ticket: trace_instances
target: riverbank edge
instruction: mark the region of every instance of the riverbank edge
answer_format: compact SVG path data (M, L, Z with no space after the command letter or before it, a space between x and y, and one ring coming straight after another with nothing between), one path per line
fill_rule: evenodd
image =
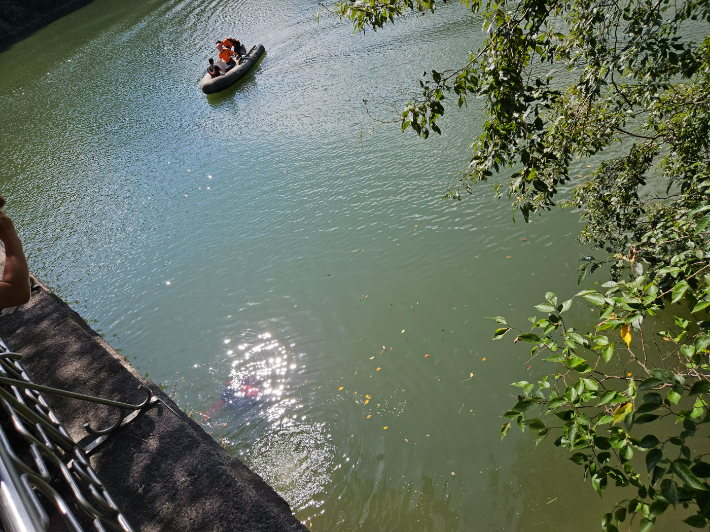
M139 385L147 385L164 404L158 402L129 424L119 429L90 456L92 466L133 527L144 532L173 530L198 531L301 532L307 530L292 514L289 506L266 482L220 446L151 381L140 374L72 309L35 277L30 302L21 306L0 312L0 336L10 349L23 355L21 364L35 383L132 403L140 403L144 394L137 389ZM94 439L85 432L82 424L87 421L93 428L106 428L118 417L116 411L100 405L45 394L45 398L74 440L85 446ZM4 260L4 253L0 260L0 269Z
M94 0L66 0L58 2L54 1L55 6L49 10L43 10L41 6L36 6L27 1L21 2L6 0L5 4L12 4L17 13L15 17L23 21L23 25L18 25L12 20L5 20L6 15L0 14L0 52L4 51L13 45L60 18L90 3ZM6 13L10 10L6 7Z

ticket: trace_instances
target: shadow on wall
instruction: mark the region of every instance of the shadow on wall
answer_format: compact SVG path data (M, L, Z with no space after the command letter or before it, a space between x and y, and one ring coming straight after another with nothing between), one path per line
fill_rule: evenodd
M11 45L25 38L54 21L88 4L92 0L0 0L0 52L7 50Z

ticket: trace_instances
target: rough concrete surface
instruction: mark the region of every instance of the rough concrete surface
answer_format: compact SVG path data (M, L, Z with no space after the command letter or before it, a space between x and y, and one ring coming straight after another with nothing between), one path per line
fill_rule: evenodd
M36 383L125 402L139 403L145 395L137 389L140 384L148 386L165 404L157 403L131 423L119 429L90 456L91 464L133 527L142 531L223 531L274 532L303 531L307 529L294 518L287 503L257 475L223 449L196 423L185 414L152 382L142 376L61 300L42 284L36 283L29 304L0 312L0 336L10 349L23 355L21 362L31 379ZM115 409L77 400L44 395L51 407L74 439L84 445L95 438L88 436L81 424L88 422L96 429L106 428L118 418Z

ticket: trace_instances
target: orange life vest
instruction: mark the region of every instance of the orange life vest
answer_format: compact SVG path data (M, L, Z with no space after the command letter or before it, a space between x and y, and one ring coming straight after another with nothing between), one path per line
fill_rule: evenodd
M224 61L222 62L228 63L231 59L234 54L234 53L229 50L225 48L223 48L223 49L219 51L219 60Z

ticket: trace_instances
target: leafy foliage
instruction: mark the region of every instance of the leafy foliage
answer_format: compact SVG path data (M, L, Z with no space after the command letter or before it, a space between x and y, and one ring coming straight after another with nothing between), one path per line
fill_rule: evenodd
M619 523L636 520L640 531L651 530L658 515L678 505L696 512L683 521L690 527L707 528L710 517L710 467L703 445L710 416L710 350L710 250L708 243L710 220L710 0L462 0L462 4L484 17L485 41L455 72L436 72L421 82L421 97L405 105L401 126L425 138L440 131L439 122L449 97L462 106L472 97L483 101L488 118L473 148L469 167L459 186L444 196L461 200L461 187L471 193L473 184L505 171L510 177L493 185L500 196L506 194L525 219L555 205L563 191L561 206L577 208L585 224L579 241L607 251L603 258L585 257L580 267L579 281L604 265L610 276L602 291L586 289L562 303L550 291L528 330L518 329L499 316L493 340L515 335L514 341L533 344L531 358L551 365L548 375L535 383L520 380L517 404L504 413L503 438L513 425L532 431L538 443L552 435L557 446L566 448L600 496L610 482L636 492L602 518L604 531L618 531ZM407 13L434 13L436 0L344 0L331 6L340 17L352 20L355 30L378 29ZM578 331L564 319L577 298L599 311L595 324ZM584 159L596 165L587 176L577 174Z

